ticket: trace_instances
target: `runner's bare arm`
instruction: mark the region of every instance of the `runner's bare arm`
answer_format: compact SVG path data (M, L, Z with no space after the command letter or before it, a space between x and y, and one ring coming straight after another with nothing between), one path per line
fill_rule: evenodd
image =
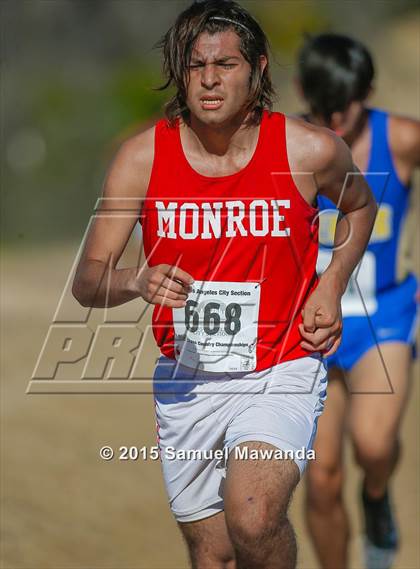
M117 265L140 214L142 203L145 198L153 164L154 132L153 128L130 139L123 144L112 163L106 178L100 208L94 219L86 241L76 273L73 285L73 295L83 306L110 307L122 304L140 296L148 302L175 307L183 306L187 294L186 289L187 283L191 281L191 276L179 269L174 269L168 265L159 265L155 267L136 267L125 269L117 269Z
M300 329L303 339L301 345L306 349L313 351L327 350L328 354L333 352L339 347L342 326L340 302L351 274L360 260L368 242L376 214L376 203L367 183L353 163L350 151L344 142L328 129L306 127L304 162L295 161L296 169L312 172L314 183L311 191L309 184L304 190L307 199L314 198L316 193L324 194L339 207L341 214L335 231L335 248L331 262L321 277L318 286L307 301L303 313L303 324Z
M321 281L334 280L339 288L340 294L344 293L350 277L360 260L365 250L374 224L377 208L374 197L365 179L353 162L350 150L342 139L333 134L328 132L328 139L324 141L325 152L320 169L316 174L316 182L319 193L329 198L340 209L340 215L336 226L334 244L334 250L331 263L321 277Z
M367 182L353 163L351 152L343 140L328 129L311 125L300 119L287 117L287 144L290 167L297 186L304 199L310 204L315 201L317 194L323 194L339 207L342 214L337 224L335 235L335 249L331 264L324 273L323 280L336 280L338 287L343 293L351 274L362 256L370 235L376 213L376 203Z

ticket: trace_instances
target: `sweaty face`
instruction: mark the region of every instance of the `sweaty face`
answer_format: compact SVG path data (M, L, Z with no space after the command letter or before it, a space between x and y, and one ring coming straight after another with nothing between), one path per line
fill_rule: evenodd
M203 33L198 37L193 50L189 70L189 81L187 89L187 105L192 115L205 124L216 126L228 121L245 109L249 90L249 82L251 71L251 67L240 52L240 39L232 29L211 35L207 33Z

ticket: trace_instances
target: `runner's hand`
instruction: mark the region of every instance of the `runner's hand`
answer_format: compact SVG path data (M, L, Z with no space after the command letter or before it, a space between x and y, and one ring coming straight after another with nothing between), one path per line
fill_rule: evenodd
M301 347L309 351L317 352L318 351L323 352L324 357L331 355L337 350L341 342L342 330L342 319L340 302L341 296L332 293L330 289L326 289L320 283L308 300L302 312L303 322L298 326L303 339L301 343Z
M177 267L166 264L161 264L151 267L142 269L136 276L133 285L138 291L140 295L146 302L174 308L180 308L186 305L186 300L191 289L191 285L194 281L191 275Z

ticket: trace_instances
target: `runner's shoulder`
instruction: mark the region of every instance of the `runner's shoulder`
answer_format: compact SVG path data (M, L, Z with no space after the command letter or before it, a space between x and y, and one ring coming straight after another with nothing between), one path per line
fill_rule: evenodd
M154 138L155 128L154 126L127 139L122 143L115 156L112 162L107 175L105 186L105 195L112 196L119 196L122 192L128 197L132 196L142 197L146 194L150 179L152 170L154 155Z
M299 171L314 172L314 173L328 170L339 161L343 162L343 166L350 166L352 162L350 151L344 141L331 130L327 128L311 124L306 121L302 118L295 115L286 117L286 131L287 147L289 162L292 170Z
M154 149L155 125L146 130L136 134L125 140L121 145L117 155L119 155L123 161L129 162L133 166L145 167L153 165Z
M389 114L389 145L394 156L402 161L406 161L413 165L420 165L420 121L409 117L395 114Z

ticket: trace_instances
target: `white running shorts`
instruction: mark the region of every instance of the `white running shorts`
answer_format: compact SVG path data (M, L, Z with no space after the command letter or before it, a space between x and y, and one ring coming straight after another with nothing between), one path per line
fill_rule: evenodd
M179 365L177 361L161 356L154 372L154 389L159 448L165 483L172 512L179 522L197 521L223 511L223 480L226 474L227 457L231 451L241 452L239 444L252 441L262 441L275 446L275 456L262 457L271 460L282 458L293 458L302 476L316 431L317 420L322 412L326 395L327 378L325 365L318 353L310 356L282 363L260 372L209 373ZM243 453L239 458L247 459Z

